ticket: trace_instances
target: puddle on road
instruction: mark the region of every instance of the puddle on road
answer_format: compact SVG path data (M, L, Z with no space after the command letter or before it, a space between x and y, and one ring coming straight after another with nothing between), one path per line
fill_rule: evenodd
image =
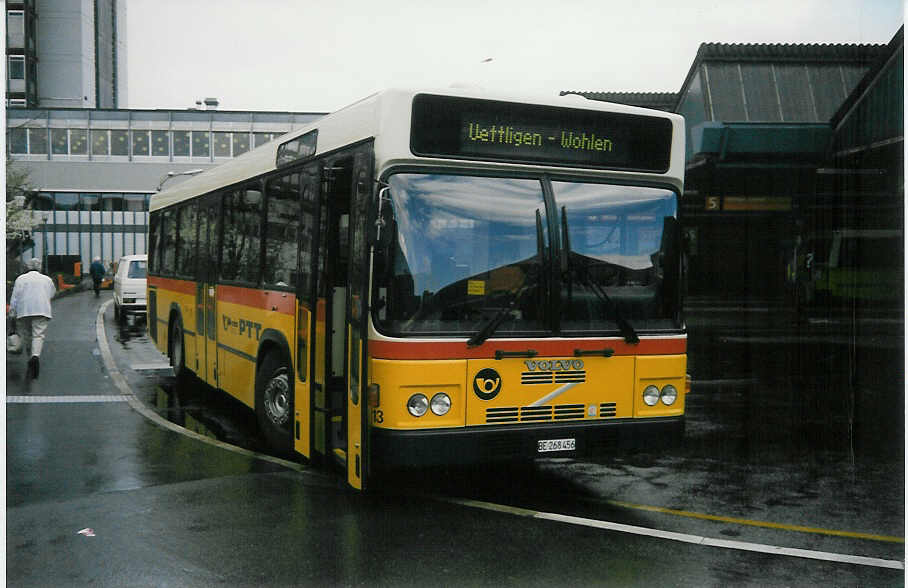
M197 379L189 378L184 383L170 376L162 383L156 386L147 402L158 414L170 421L186 429L217 440L249 450L268 454L272 453L259 432L254 414L249 408Z
M147 327L147 323L145 317L126 315L117 322L118 329L115 338L117 342L121 344L124 349L130 349L130 342L134 341L147 340L148 336Z

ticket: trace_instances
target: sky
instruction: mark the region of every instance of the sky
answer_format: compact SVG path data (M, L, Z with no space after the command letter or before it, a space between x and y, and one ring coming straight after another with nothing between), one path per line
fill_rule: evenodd
M702 43L888 43L903 23L904 0L380 0L127 0L128 108L189 108L205 97L218 97L221 110L330 112L385 88L403 86L439 88L462 85L555 96L562 90L601 91L678 92Z

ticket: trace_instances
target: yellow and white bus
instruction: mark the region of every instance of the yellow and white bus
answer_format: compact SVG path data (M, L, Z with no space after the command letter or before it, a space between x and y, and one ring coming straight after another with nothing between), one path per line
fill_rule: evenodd
M684 423L687 337L681 310L680 200L684 170L684 121L680 115L571 97L531 98L449 88L443 91L388 90L369 97L242 156L155 195L151 203L147 320L151 336L179 375L190 373L253 408L263 433L276 448L315 461L340 463L352 487L366 489L371 473L397 467L601 453L624 439L679 439Z

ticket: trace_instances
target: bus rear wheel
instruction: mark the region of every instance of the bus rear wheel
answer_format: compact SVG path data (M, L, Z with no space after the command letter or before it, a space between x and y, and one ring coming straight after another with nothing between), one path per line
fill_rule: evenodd
M289 454L292 447L293 397L292 379L290 375L290 369L277 353L269 353L262 362L256 374L256 393L255 410L259 428L271 447L284 454Z
M187 375L187 370L185 364L185 350L183 332L181 319L177 318L171 323L169 340L170 350L169 355L174 374L177 379L184 379Z

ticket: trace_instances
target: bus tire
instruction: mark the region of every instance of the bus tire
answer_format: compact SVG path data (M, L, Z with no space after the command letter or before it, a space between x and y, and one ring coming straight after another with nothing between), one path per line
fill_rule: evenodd
M121 315L119 305L118 306L115 300L114 303L114 316L115 322L119 323L121 318Z
M272 351L265 356L256 372L256 383L255 412L259 427L269 445L275 450L288 456L292 447L293 403L293 390L290 369L279 353Z
M187 369L185 363L185 342L181 319L177 316L171 323L168 341L170 362L173 369L174 376L179 380L187 378Z

